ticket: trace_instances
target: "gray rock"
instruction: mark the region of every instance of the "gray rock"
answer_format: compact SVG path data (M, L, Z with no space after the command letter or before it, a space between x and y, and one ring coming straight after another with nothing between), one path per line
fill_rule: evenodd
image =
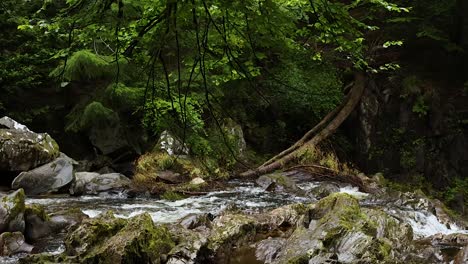
M38 205L31 205L26 207L24 216L25 220L25 230L24 235L28 241L36 241L41 238L47 236L51 234L51 229L49 219L49 217L42 206Z
M33 246L30 245L26 243L23 234L20 232L15 232L11 233L9 232L5 232L0 235L0 255L4 256L8 256L13 255L19 253L29 253L33 250Z
M410 247L412 240L412 229L404 225L380 210L360 208L358 201L350 195L338 193L327 197L316 203L310 212L311 221L308 228L298 226L286 242L275 263L285 263L301 260L297 263L326 263L330 261L334 263L397 263L402 259L403 253L407 254L413 251Z
M46 133L35 133L31 131L26 127L7 117L0 118L0 170L11 171L25 171L51 161L60 155L59 148L56 142Z
M258 260L262 261L266 264L268 264L273 263L281 249L284 245L286 241L286 239L282 238L269 238L259 242L256 247L256 250L255 255Z
M179 223L182 226L187 229L194 229L201 226L206 227L211 227L211 222L210 218L208 214L189 214L180 220Z
M161 150L166 152L170 155L188 155L189 151L188 147L175 137L168 131L163 131L161 134L159 139L156 145L154 150L157 151L161 151Z
M70 189L70 193L75 195L86 194L97 194L101 192L120 191L128 188L131 182L128 178L121 174L117 173L102 174L91 172L80 172L75 174L76 180Z
M24 190L20 189L8 195L6 195L0 198L0 232L13 232L18 231L23 232L25 227L24 219L25 201L25 197Z
M321 199L333 193L339 192L340 191L340 187L338 185L331 182L329 183L322 183L318 186L314 187L307 192L308 196L311 197L318 199Z
M60 158L54 159L54 161L29 171L20 173L12 182L12 188L15 189L23 188L28 195L35 195L48 193L57 191L60 188L70 183L74 178L73 166L68 159Z
M51 229L55 232L64 232L74 228L81 224L83 220L90 218L85 214L78 208L68 208L63 210L56 212L50 215L49 221Z
M182 174L167 170L163 171L159 171L157 174L157 177L162 180L169 183L183 183L188 181L189 179L186 175L182 175Z
M234 150L238 155L242 155L245 151L247 147L247 145L245 141L244 134L241 126L233 121L233 120L229 118L224 120L223 128L230 139L232 139L233 143Z
M265 190L268 191L274 191L278 192L289 191L295 191L299 190L294 180L282 174L278 173L274 173L274 174L263 175L259 177L256 181L257 184Z
M23 125L7 116L3 116L5 117L0 118L0 128L3 129L12 129L22 131L26 131L30 132L30 130L24 125Z

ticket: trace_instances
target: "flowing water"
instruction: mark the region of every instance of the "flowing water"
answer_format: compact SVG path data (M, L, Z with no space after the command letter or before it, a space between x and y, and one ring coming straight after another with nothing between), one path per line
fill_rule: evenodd
M150 214L155 223L173 223L190 214L210 213L215 215L227 208L236 208L247 213L255 213L260 212L288 204L301 202L302 203L313 202L317 200L313 195L307 194L311 189L319 187L325 183L315 182L306 182L298 184L299 188L303 190L304 195L286 193L270 192L265 191L251 182L230 181L225 190L212 192L202 196L191 197L177 201L173 201L151 198L128 198L125 194L111 195L71 197L67 196L40 198L28 198L25 203L43 205L49 214L67 208L79 208L84 213L93 218L111 209L116 217L127 218L146 212ZM363 206L378 207L396 218L409 224L413 227L415 238L421 238L440 233L446 234L453 233L468 233L468 230L464 230L453 223L448 225L441 223L431 211L422 207L407 206L373 197L368 194L359 192L358 188L339 184L339 191L353 195L360 199ZM40 246L43 251L58 254L64 251L63 237L57 237ZM18 257L13 258L0 258L0 263L15 263Z

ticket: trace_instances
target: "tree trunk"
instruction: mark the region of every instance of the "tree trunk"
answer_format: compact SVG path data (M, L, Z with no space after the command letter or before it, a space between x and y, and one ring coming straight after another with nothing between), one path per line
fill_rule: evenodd
M282 168L297 157L297 153L306 148L311 146L315 146L323 140L335 132L338 127L342 124L355 108L358 104L361 98L366 85L366 79L363 73L357 73L355 76L355 82L344 102L333 111L326 116L320 123L308 132L297 142L292 146L271 159L262 165L255 169L241 173L240 176L247 177L256 176L269 173ZM308 139L312 134L316 134L312 138Z

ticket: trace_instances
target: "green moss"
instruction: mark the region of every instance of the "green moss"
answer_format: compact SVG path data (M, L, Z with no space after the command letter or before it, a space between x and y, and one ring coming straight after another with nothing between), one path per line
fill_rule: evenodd
M105 239L102 243L97 244L80 257L80 263L104 263L108 264L119 263L161 263L161 256L168 253L175 245L167 228L162 226L155 227L149 214L146 213L127 220L126 225L114 235Z
M115 217L112 211L108 211L103 215L97 218L87 220L77 229L67 236L65 242L68 254L69 253L73 254L81 252L75 252L77 248L79 251L83 250L87 250L87 246L103 243L105 238L115 235L125 224L125 219L120 219Z
M171 201L175 201L180 200L185 198L184 196L176 192L169 190L167 191L166 191L159 197L162 199L168 200Z
M33 204L31 205L27 205L25 209L25 215L35 215L39 217L44 221L48 221L50 220L50 216L46 213L42 205Z

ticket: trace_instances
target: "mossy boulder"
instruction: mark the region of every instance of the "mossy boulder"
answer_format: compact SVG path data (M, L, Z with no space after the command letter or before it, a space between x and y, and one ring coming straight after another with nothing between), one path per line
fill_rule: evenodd
M171 249L174 245L170 234L166 227L162 226L155 226L149 214L142 214L127 220L115 218L111 211L101 217L84 221L80 227L67 236L66 241L66 252L69 258L75 258L81 263L163 263L165 256Z
M342 263L398 263L401 252L407 251L412 239L412 231L410 227L403 225L383 212L373 209L362 209L355 198L347 194L337 193L320 200L310 211L310 222L308 227L298 226L285 243L284 247L272 263L321 263L335 261Z
M285 191L292 191L294 192L299 190L299 189L296 185L295 181L291 178L287 176L280 173L272 173L274 174L263 175L259 177L256 181L257 184L265 190L270 191L282 192Z
M35 133L13 120L16 123L5 124L0 127L0 170L9 171L26 171L41 165L52 161L60 155L60 153L58 145L52 137L46 133Z
M30 245L26 243L23 234L20 232L15 232L11 233L9 232L5 232L0 235L0 256L8 256L13 255L19 253L29 253L33 250L33 246Z
M226 248L231 248L236 245L244 243L246 239L252 238L256 231L256 227L259 221L253 217L241 214L229 214L227 215L223 215L219 217L214 220L213 227L209 240L208 247L211 251L215 252L221 249L221 247Z
M28 241L35 241L43 237L48 236L51 232L51 224L49 215L45 212L44 208L40 205L26 205L24 216L25 220L25 230L24 235Z
M0 232L14 232L16 231L23 232L25 227L24 219L25 203L25 195L23 189L20 189L10 194L0 197Z

